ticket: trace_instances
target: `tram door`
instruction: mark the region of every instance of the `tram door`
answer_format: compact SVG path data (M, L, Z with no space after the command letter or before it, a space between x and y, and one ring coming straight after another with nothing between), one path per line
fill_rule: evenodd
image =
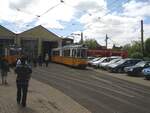
M3 46L4 45L0 44L0 56L4 55L4 51Z
M58 47L58 43L57 42L49 41L43 41L42 48L43 58L45 58L45 55L47 52L50 57L51 60L51 51L53 48L57 48Z

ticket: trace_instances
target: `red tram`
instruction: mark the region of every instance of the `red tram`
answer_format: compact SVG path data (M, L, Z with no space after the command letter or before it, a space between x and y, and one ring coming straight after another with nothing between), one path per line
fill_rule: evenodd
M104 49L98 50L89 49L88 51L87 49L87 56L94 56L98 57L96 56L104 57L117 56L121 56L123 58L127 58L128 56L128 52L124 50L118 50L106 49L102 50Z

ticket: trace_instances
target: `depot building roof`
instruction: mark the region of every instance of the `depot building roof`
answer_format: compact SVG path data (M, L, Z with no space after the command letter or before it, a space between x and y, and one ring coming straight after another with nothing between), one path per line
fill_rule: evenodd
M0 38L15 38L16 34L11 31L8 29L0 25Z
M58 41L63 39L61 38L47 29L40 25L39 26L32 28L19 34L18 35L19 38L24 39L29 39L27 40L34 39L39 39L40 37L41 40L48 41Z

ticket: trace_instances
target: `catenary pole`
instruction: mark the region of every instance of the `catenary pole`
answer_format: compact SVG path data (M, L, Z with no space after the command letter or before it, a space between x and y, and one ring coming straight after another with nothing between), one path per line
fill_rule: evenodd
M108 42L108 37L106 33L106 39L105 40L106 44L106 48L107 50Z
M144 58L144 44L143 31L144 33L143 28L143 20L141 20L141 47L143 56Z

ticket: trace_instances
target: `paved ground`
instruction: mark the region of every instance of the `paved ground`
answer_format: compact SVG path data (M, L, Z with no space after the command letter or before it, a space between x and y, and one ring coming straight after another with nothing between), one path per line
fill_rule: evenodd
M102 71L103 72L96 72L90 69L84 70L75 69L67 67L62 65L54 64L50 64L48 68L43 67L41 68L36 68L33 75L36 79L41 81L42 82L49 84L49 85L58 89L75 100L76 101L83 106L93 113L150 113L150 87L146 87L146 86L120 79L117 78L112 76L109 76L109 74Z
M28 96L27 103L27 107L25 108L20 107L22 106L17 105L16 100L16 94L15 77L16 77L13 72L10 72L8 78L8 80L9 84L5 86L4 85L0 85L0 113L90 113L89 111L74 101L69 97L65 95L59 91L53 88L48 85L44 84L33 79L31 79L30 84ZM34 76L36 76L35 74Z
M130 76L126 74L122 73L124 74L114 73L110 73L106 71L98 69L88 68L96 72L100 73L101 76L103 73L104 73L110 76L115 77L119 79L125 80L130 82L142 85L149 87L150 87L150 80L146 80L143 76L138 77L134 76Z

